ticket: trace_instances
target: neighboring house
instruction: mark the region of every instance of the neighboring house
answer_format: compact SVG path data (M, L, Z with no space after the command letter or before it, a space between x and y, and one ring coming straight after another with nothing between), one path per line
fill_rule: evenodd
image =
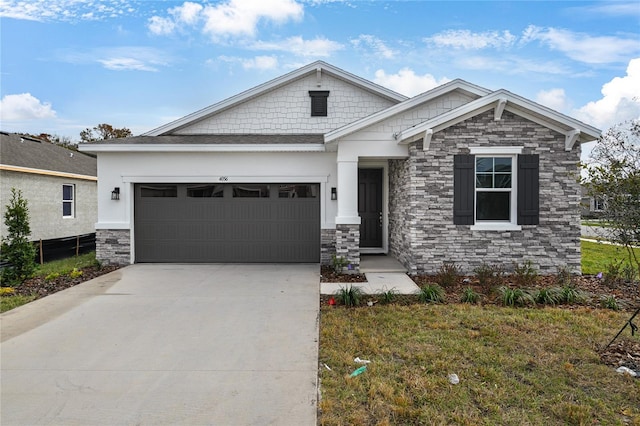
M4 213L11 199L11 189L15 188L21 191L28 204L32 241L56 239L94 233L97 220L96 183L96 159L83 153L73 151L51 143L22 135L0 132L0 195L3 215L0 229L2 238L8 234L4 221Z
M105 262L331 262L332 254L346 258L357 271L362 253L387 253L401 261L410 273L434 272L445 262L457 262L466 273L484 263L508 264L529 259L544 272L553 272L562 264L580 271L580 184L576 181L581 143L598 139L600 130L504 90L492 91L457 79L410 99L323 62L318 61L139 136L81 145L81 150L98 153L99 173L98 193L97 256ZM119 192L119 200L111 200L111 192Z
M605 208L605 203L603 197L596 197L589 194L587 188L583 185L581 188L581 216L584 218L596 218L600 217Z

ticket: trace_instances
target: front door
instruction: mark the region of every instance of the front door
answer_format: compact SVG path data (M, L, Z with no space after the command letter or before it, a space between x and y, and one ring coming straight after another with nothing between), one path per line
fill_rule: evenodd
M382 199L383 169L359 169L358 174L358 212L361 219L360 230L360 248L381 248L383 243L382 230Z

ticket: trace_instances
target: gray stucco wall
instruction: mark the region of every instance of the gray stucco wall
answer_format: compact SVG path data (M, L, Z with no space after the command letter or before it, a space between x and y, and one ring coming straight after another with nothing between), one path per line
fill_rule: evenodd
M410 273L434 273L444 261L458 263L466 274L483 263L499 264L511 269L514 262L520 263L530 259L542 273L555 273L558 266L567 266L580 273L580 187L577 180L580 149L578 145L568 152L564 149L564 136L538 124L505 111L501 121L494 121L494 114L491 110L434 134L428 151L424 152L420 141L411 145L408 160L390 160L389 174L390 178L390 252L408 267ZM524 146L523 154L538 154L540 158L540 225L522 226L522 231L472 231L468 225L453 225L453 155L458 154L469 154L469 146Z
M28 173L13 172L2 170L0 174L0 189L2 209L2 220L0 226L0 233L2 237L6 236L7 230L4 224L4 213L7 205L11 199L11 187L21 190L24 198L28 201L31 231L30 239L34 241L74 236L95 232L95 224L97 220L97 183L93 181ZM75 184L75 218L63 218L62 205L62 184Z

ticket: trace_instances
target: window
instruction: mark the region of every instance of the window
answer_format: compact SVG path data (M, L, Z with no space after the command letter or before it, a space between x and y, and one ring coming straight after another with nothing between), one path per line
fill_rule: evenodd
M224 185L193 185L187 187L187 197L198 198L222 198L224 193Z
M316 198L318 194L317 193L317 185L312 185L308 184L302 185L282 184L284 185L279 185L279 190L278 194L279 198Z
M600 212L604 210L605 208L605 203L603 198L601 197L594 197L593 200L593 211Z
M63 210L63 218L73 218L75 215L75 185L71 184L65 185L62 186L62 192L63 198L62 204Z
M173 198L177 197L177 185L147 185L145 186L141 186L141 197L148 198L155 197L159 198L162 197L166 198L167 197Z
M233 198L269 198L270 194L269 189L269 185L260 185L245 184L241 185L233 185Z
M327 116L328 112L327 99L329 95L329 91L309 91L309 95L311 99L311 116Z
M539 223L539 155L521 155L522 148L512 147L493 147L489 148L470 148L471 155L454 155L454 225L472 225L473 230L519 230L521 225L535 225Z
M512 200L512 157L481 157L477 156L475 159L475 189L476 193L475 208L476 223L479 221L494 221L511 222L512 215L511 208L514 204Z

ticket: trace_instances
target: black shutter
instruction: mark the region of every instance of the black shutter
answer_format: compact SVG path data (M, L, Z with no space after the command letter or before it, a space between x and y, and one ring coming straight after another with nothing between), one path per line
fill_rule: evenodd
M521 225L535 225L539 224L539 155L518 155L518 188L517 199L518 212L517 223Z
M309 91L309 95L311 99L311 116L327 116L328 112L327 99L329 95L330 91Z
M474 225L474 174L475 168L474 164L475 158L473 155L454 155L454 224L459 225Z

